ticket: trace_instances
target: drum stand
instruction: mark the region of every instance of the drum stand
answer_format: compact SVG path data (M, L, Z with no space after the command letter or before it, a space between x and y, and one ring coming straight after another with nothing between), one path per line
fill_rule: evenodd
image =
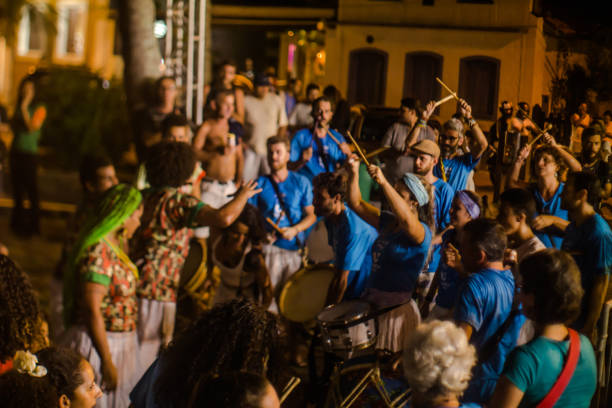
M367 363L348 367L343 369L344 362L339 362L335 364L331 379L325 407L346 408L350 407L370 384L374 386L380 396L388 408L395 408L401 406L406 403L410 396L409 389L403 392L392 401L387 391L381 376L378 358L373 364ZM353 388L347 396L343 398L341 391L341 386L340 382L342 375L348 372L370 367L368 370Z

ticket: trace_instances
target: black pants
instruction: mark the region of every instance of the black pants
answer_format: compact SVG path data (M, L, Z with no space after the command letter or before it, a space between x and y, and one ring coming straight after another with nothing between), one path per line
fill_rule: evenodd
M28 235L39 232L39 201L37 181L38 155L34 154L19 152L12 150L10 156L10 163L11 177L14 201L14 206L11 218L11 226L16 233L23 235ZM26 212L23 204L26 193L30 203L30 211Z

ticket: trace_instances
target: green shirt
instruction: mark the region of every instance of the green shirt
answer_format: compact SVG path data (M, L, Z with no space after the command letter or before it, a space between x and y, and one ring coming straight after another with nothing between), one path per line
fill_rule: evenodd
M540 336L530 342L513 350L507 360L503 375L525 394L519 406L524 407L535 406L547 395L559 376L564 365L569 346L569 341L555 341ZM590 342L585 336L580 335L580 357L571 380L555 406L556 407L588 408L596 387L596 362L594 352Z
M15 132L13 144L12 148L18 152L35 154L38 152L38 143L40 139L41 133L41 128L33 131L28 131L24 124L22 128ZM30 116L33 116L35 111L40 107L44 107L41 105L27 107L29 111ZM18 114L21 116L21 113Z

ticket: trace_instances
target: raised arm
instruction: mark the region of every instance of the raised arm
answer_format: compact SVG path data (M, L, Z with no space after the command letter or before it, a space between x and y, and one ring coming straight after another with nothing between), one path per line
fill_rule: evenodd
M554 137L548 133L545 133L544 138L543 136L544 141L550 145L555 148L570 171L574 172L578 172L582 171L582 166L578 160L571 154L567 151L560 145L556 142Z
M368 170L371 177L380 185L385 196L393 212L397 218L400 227L414 242L418 244L422 243L425 237L425 230L419 219L417 214L395 189L391 185L385 177L380 167L373 165L369 165Z
M460 99L460 109L461 113L467 121L471 129L474 136L476 142L471 153L474 160L479 159L486 150L488 146L488 141L478 123L472 116L472 111L471 107L464 99Z
M528 184L520 180L520 172L521 168L526 161L529 156L531 152L531 145L525 145L520 151L518 156L516 160L513 165L511 172L506 184L506 189L513 188L526 188Z
M362 198L359 186L359 170L360 162L353 155L347 162L347 166L349 170L349 177L348 200L349 207L354 211L365 221L369 224L378 229L380 218L380 210L361 199Z
M435 101L430 101L422 112L421 116L416 125L412 129L406 140L406 143L404 147L404 154L408 153L413 145L417 142L422 131L424 131L428 127L427 122L435 109Z
M203 206L198 212L195 217L195 224L198 226L211 226L221 228L227 228L232 224L241 213L249 198L261 192L261 189L257 189L257 185L256 181L250 181L247 183L242 185L238 191L234 199L218 209L213 208L209 206Z
M242 124L244 124L245 111L244 102L244 92L243 90L238 88L239 89L235 89L234 93L235 97L235 104L236 108L234 113L233 116L236 120Z

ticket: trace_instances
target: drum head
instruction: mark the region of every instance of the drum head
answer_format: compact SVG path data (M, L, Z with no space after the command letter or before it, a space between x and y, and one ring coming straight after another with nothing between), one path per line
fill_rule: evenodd
M317 320L323 324L336 323L350 323L351 321L359 319L367 315L371 308L369 303L359 300L349 300L351 301L346 301L339 304L328 307L317 315Z
M323 264L317 264L300 270L291 277L284 286L280 294L278 303L281 315L293 322L304 323L314 320L319 312L324 308L328 289L336 272L335 268L329 265Z

